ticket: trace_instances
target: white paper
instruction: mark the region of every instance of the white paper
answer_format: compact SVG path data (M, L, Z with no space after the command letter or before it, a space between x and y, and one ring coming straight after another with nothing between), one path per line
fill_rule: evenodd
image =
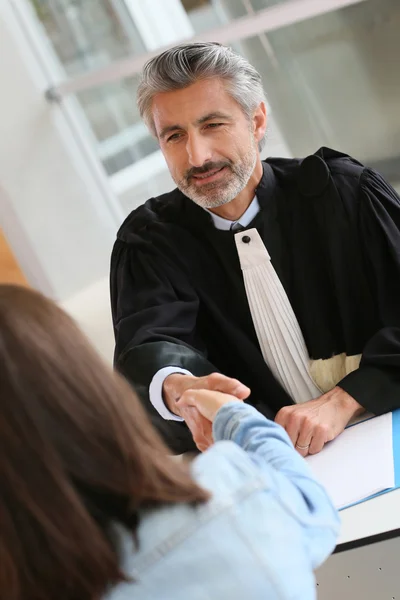
M337 438L325 446L321 453L306 458L316 477L328 492L336 508L340 509L365 499L377 493L394 487L395 483L392 432L392 414L388 413L361 423L347 429Z

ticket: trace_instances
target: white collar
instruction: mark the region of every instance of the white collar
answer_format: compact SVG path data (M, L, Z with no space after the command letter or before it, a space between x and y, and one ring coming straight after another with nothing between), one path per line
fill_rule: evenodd
M212 212L208 209L204 209L211 215L215 228L221 230L225 231L230 230L232 225L238 223L243 227L247 227L259 212L260 206L256 195L243 215L236 221L232 221L219 216Z

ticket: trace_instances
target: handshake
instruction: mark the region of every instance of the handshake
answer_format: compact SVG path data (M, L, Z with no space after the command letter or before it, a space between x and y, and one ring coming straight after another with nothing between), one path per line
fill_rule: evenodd
M195 443L200 451L204 451L213 443L212 424L218 410L228 402L246 400L250 395L250 389L239 381L217 373L202 377L175 373L168 376L164 382L163 391L164 400L170 411L182 417L191 431ZM326 443L336 438L345 428L351 419L364 411L360 404L340 387L336 387L317 398L301 404L294 404L281 408L274 420L285 429L296 449L303 457L320 452Z
M170 374L164 382L163 392L164 400L169 410L183 418L191 432L195 443L199 450L203 452L213 443L212 424L220 407L229 402L236 401L242 401L250 395L250 389L236 380L217 373L202 377L179 374Z

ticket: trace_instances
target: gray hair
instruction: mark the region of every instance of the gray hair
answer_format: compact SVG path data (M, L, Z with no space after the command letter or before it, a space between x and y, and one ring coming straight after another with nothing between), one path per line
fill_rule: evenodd
M152 133L156 135L155 127L151 111L152 102L153 98L157 93L183 89L200 80L215 77L225 81L227 91L231 96L241 107L246 117L250 120L259 104L266 101L265 95L260 74L245 58L237 54L230 48L217 43L204 43L200 42L180 45L167 50L147 62L144 67L137 94L137 101L140 114L145 123ZM265 141L265 136L259 143L259 151L263 148Z

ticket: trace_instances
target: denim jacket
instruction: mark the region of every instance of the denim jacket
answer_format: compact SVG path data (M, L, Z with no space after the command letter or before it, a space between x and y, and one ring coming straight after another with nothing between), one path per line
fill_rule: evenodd
M317 597L313 570L323 562L334 548L339 528L339 518L325 491L315 480L307 464L294 449L286 433L281 427L265 418L255 408L240 402L231 402L220 409L213 424L214 446L195 458L191 466L194 479L213 494L209 501L198 506L180 505L167 506L142 512L138 531L139 549L135 552L131 535L121 531L121 566L131 582L120 584L111 590L106 600L311 600Z

